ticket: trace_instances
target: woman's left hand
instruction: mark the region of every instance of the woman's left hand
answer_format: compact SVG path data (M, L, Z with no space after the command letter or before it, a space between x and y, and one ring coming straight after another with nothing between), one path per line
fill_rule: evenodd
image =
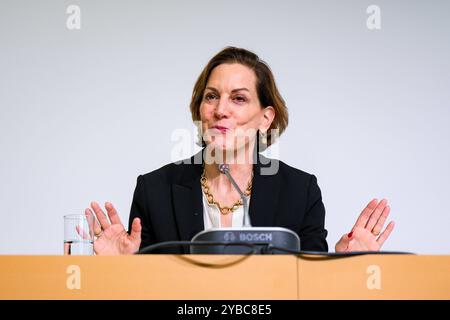
M394 228L394 223L392 220L382 232L382 230L391 208L387 205L387 200L383 199L378 203L378 199L373 199L361 213L350 233L343 235L341 239L336 243L335 250L337 252L370 251L379 251L382 246L389 236Z

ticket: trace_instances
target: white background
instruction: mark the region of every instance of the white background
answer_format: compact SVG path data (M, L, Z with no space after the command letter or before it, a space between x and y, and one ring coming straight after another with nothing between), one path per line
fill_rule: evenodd
M24 1L0 0L0 254L62 254L63 214L82 213L92 200L114 202L126 224L137 176L156 169L171 161L171 152L177 143L170 138L176 129L188 130L195 137L188 106L194 82L209 59L224 46L233 45L253 50L270 64L289 109L291 123L279 142L280 158L287 163L317 176L327 211L326 225L330 250L342 234L349 231L362 208L374 197L386 197L390 202L397 227L383 249L446 254L450 252L449 212L450 170L449 138L450 26L448 1L232 1ZM381 7L381 30L371 31L366 28L367 8L371 3ZM81 30L68 30L66 9L71 3L81 7Z

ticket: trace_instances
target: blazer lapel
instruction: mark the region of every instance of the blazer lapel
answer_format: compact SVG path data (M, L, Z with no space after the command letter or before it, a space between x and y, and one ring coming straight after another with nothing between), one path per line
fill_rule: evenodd
M249 210L251 225L255 227L260 226L269 227L274 226L276 215L278 208L278 204L280 188L280 182L281 178L278 171L274 174L267 175L267 168L272 165L278 165L277 159L269 159L259 154L258 153L257 161L254 165L253 169L254 171L254 176L250 201Z
M202 169L202 164L194 161L195 157L198 157L198 154L190 158L192 164L181 164L183 168L180 180L172 184L173 203L178 231L180 236L180 240L190 241L193 236L204 229L204 228L202 194L200 180ZM188 253L190 248L184 247L185 252Z

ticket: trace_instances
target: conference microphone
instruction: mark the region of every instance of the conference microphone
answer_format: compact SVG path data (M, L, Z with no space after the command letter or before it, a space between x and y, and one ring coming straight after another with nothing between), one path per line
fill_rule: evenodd
M246 225L246 218L248 211L248 206L247 199L245 195L241 190L229 172L229 165L227 164L221 164L217 167L221 173L226 175L229 180L232 184L235 189L239 194L242 200L244 209L243 218L243 227L247 226Z

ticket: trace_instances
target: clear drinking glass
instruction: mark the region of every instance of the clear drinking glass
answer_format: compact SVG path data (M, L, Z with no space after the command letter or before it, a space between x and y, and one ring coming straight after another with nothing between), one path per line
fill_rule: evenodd
M93 216L87 216L83 214L72 214L64 216L64 255L93 255L94 229L94 223Z

